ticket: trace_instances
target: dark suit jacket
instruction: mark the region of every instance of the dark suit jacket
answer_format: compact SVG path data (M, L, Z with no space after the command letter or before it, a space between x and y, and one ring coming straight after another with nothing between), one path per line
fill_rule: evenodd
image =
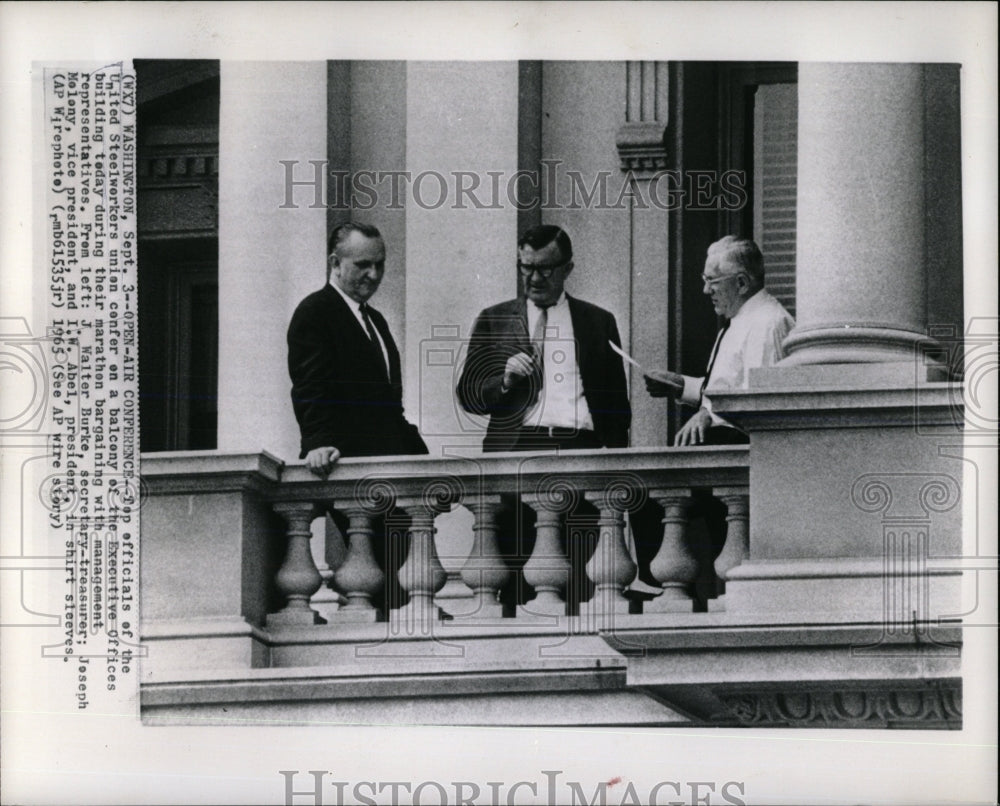
M530 352L526 302L520 297L488 308L481 313L474 324L467 356L456 391L461 405L471 413L489 415L490 420L483 446L484 451L511 450L516 440L517 430L534 401L530 383L521 383L505 393L501 390L506 360L517 352ZM576 355L584 395L590 410L596 435L605 447L627 447L631 414L622 359L608 345L608 340L621 345L615 317L601 307L567 296L576 344Z
M405 420L402 403L402 389L399 353L385 320L378 312L369 307L370 318L385 344L388 354L390 380L382 377L377 348L339 293L327 284L323 289L307 296L296 309L288 330L288 368L292 383L292 402L301 433L301 458L316 447L335 446L345 457L428 453L427 449L416 428Z

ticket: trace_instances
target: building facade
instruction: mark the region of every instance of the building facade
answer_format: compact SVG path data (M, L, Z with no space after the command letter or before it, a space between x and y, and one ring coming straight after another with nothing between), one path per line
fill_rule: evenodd
M143 473L150 494L142 513L143 712L146 720L166 723L228 718L455 724L566 724L951 727L961 725L961 623L963 359L960 72L954 65L664 62L372 62L139 63L141 165L139 179ZM480 308L517 295L517 233L536 223L560 224L573 237L576 266L566 290L614 312L627 350L644 364L701 373L717 327L700 280L706 246L728 232L754 236L764 250L769 287L797 316L782 365L753 374L749 391L721 397L717 407L751 434L749 448L669 448L684 413L645 395L640 371L631 369L633 420L629 449L559 456L483 457L483 423L459 411L452 394L472 322ZM405 407L432 450L427 459L342 461L325 482L301 467L285 362L285 330L298 300L323 285L328 228L347 217L376 224L386 236L387 272L374 303L386 316L403 354ZM512 617L496 612L496 518L504 496L516 494L538 512L535 565L545 596ZM410 607L377 617L365 605L372 563L362 550L374 517L394 508L410 516L411 551L405 570ZM572 496L585 496L601 511L599 546L587 570L598 591L588 607L565 613L557 533ZM696 612L690 592L693 528L686 515L691 492L708 489L727 506L730 536L716 569L724 584L705 612ZM640 608L622 596L636 570L628 551L628 514L647 498L663 509L663 541L653 570L665 593ZM321 514L331 506L351 518L350 540L326 532Z

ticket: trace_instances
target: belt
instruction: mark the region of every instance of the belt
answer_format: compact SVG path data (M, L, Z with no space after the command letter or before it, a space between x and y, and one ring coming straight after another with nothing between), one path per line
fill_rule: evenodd
M565 439L569 438L593 436L594 432L588 429L580 429L568 427L554 426L522 426L519 433L523 436L535 436L553 439Z

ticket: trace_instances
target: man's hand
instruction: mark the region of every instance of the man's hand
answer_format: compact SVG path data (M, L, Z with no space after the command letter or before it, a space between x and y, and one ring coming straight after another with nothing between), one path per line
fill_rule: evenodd
M644 374L647 391L652 397L670 397L675 398L682 394L684 389L684 377L678 373L662 370L651 370Z
M700 445L705 442L708 429L712 423L711 416L706 408L700 408L687 422L676 435L674 446L687 446Z
M533 357L527 353L519 352L508 359L506 363L503 380L503 386L505 390L512 388L515 384L521 381L535 371L535 366Z
M308 452L305 458L305 465L316 475L324 476L328 474L337 460L340 456L340 452L337 448L330 446L316 448Z

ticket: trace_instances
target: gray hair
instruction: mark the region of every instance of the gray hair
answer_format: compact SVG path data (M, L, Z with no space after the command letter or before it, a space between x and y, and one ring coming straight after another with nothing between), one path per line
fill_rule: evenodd
M709 246L707 253L707 260L717 265L727 264L747 274L756 288L764 287L764 263L761 251L755 242L747 238L742 238L732 235L727 235Z

